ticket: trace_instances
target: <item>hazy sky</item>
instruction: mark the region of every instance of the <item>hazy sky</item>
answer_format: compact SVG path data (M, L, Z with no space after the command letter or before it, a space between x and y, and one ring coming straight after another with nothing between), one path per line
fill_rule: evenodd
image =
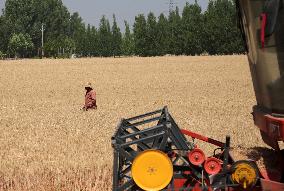
M100 19L102 15L106 15L112 21L112 14L115 14L119 25L124 32L124 26L123 21L126 20L132 25L134 22L134 17L140 13L144 13L146 16L151 10L157 16L162 12L166 14L168 13L169 5L169 0L62 0L65 5L69 10L71 12L78 12L83 19L86 24L94 25L97 27ZM181 10L187 1L191 3L195 0L173 0L176 6L180 7ZM201 6L203 10L207 8L208 0L198 0L198 2ZM0 0L0 9L4 8L5 0Z

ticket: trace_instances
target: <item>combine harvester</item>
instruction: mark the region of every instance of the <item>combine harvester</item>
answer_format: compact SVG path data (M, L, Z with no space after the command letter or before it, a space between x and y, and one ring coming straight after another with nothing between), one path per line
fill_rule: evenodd
M248 57L257 103L253 108L253 115L255 124L260 130L263 140L276 151L274 156L278 156L279 172L273 174L258 168L254 161L248 160L234 161L229 152L230 144L230 137L226 137L225 143L179 128L166 107L159 110L131 118L121 120L112 139L112 145L114 149L113 176L113 191L134 190L145 190L149 191L166 190L252 190L275 191L284 190L284 167L283 151L279 149L278 141L284 141L284 0L237 0L236 3L242 34L247 47ZM206 156L194 141L189 141L188 137L200 140L216 146L211 156Z

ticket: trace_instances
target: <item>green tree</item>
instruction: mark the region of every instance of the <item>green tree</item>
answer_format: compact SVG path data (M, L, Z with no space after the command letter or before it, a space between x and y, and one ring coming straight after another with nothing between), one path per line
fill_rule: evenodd
M33 48L33 44L29 35L28 34L24 34L20 33L18 34L14 34L10 37L8 48L9 46L9 52L15 56L16 57L23 57L27 55L28 55L29 51Z
M201 7L197 4L196 0L194 4L190 4L187 2L183 10L182 17L183 37L184 47L183 45L183 50L186 55L190 55L201 54L203 51L202 43L203 35L203 17L201 11Z
M75 52L75 44L74 40L70 37L64 36L62 35L55 39L48 39L44 45L45 55L49 57L54 57L67 58L71 56L71 54Z
M70 57L73 52L74 52L75 48L75 43L73 39L69 37L66 37L64 38L62 43L64 48L64 52L63 53L68 57Z
M225 54L240 53L244 52L243 42L240 35L238 27L237 29L235 3L231 0L209 0L208 8L203 14L196 0L194 4L187 3L183 10L181 18L178 8L170 13L168 19L162 14L159 17L157 22L154 13L148 13L147 22L143 14L135 17L135 22L133 26L133 33L130 32L129 25L125 23L126 30L123 38L114 15L113 18L113 24L111 28L109 22L103 15L98 29L89 25L86 27L78 13L73 13L72 16L60 0L6 0L4 12L0 17L0 50L4 53L15 51L22 56L33 56L37 55L41 46L41 27L44 23L44 43L45 55L50 56L56 56L75 52L85 56L118 56L122 54L129 55L135 54L141 56L150 56L170 54L179 55L183 54L190 55L200 54L204 52L211 54ZM33 48L29 48L27 53L21 52L25 49L19 44L15 45L14 43L24 41L21 34L25 34L26 41L32 40Z
M1 59L5 58L5 54L1 51L0 52L0 59Z
M88 24L84 37L84 43L83 41L84 47L83 52L85 52L81 55L86 56L99 56L101 52L100 53L99 38L99 34L96 28L94 27L90 27L92 26Z
M237 29L236 14L235 5L233 1L229 0L210 0L209 2L207 11L205 13L205 33L204 37L206 41L206 51L210 54L226 54L239 53L244 51L243 44L240 34L238 27Z
M146 56L147 41L145 35L146 37L147 31L146 22L145 18L143 14L139 14L139 15L135 17L135 22L133 26L134 40L134 46L135 46L134 50L136 55L142 56Z
M74 40L76 48L76 53L83 54L84 54L85 44L87 42L85 39L85 24L84 24L82 19L77 12L76 12L72 14L70 18L70 23L69 28L70 26L69 32L72 39Z
M113 17L112 34L112 53L114 57L117 56L121 56L122 52L122 35L120 31L120 29L117 25L116 19L114 14L113 13Z
M179 55L183 54L183 47L182 28L182 21L180 16L178 7L176 7L176 10L171 12L170 12L168 20L169 26L169 42L170 46L169 49L169 53L175 55Z
M99 50L98 43L99 45L98 38L98 32L96 28L94 27L92 27L91 30L89 40L91 43L91 55L94 56L99 56Z
M123 55L129 56L134 54L134 44L133 33L132 35L130 31L129 24L125 21L124 20L125 28L125 33L123 37L122 44L122 49Z
M8 51L8 47L9 39L11 38L12 32L12 25L6 18L3 14L1 17L0 15L0 49L3 53L7 53Z
M32 40L34 45L33 54L36 55L38 51L36 50L41 47L41 25L44 24L45 28L44 35L44 39L56 39L60 36L66 36L70 35L69 33L70 15L67 9L63 4L61 0L46 0L42 1L36 0L6 0L5 7L4 16L8 23L12 23L11 29L11 33L18 33L29 34Z
M98 33L99 51L100 56L106 57L107 56L111 56L112 54L112 47L111 49L112 41L112 36L110 26L108 19L105 18L105 16L103 16L100 21L100 24Z
M92 39L92 30L90 24L88 24L85 34L85 40L82 42L84 42L83 55L86 56L90 56L88 57L92 56L92 49L93 43L91 39Z
M155 13L150 12L148 15L147 19L146 32L144 35L146 35L146 56L156 56L158 53L158 47L159 49L157 42L157 25L156 18L154 14Z
M45 56L50 57L57 57L59 53L60 45L57 40L58 39L47 39L44 45L45 55Z
M161 13L158 19L157 28L157 47L158 45L157 54L159 55L163 55L167 54L167 53L169 49L169 25L167 19L164 15L165 14Z

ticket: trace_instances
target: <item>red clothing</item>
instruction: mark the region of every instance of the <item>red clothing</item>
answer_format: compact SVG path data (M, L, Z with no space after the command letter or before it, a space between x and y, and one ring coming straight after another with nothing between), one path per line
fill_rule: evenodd
M96 92L94 90L90 90L92 91L87 92L85 96L85 109L93 108L97 108L96 101Z

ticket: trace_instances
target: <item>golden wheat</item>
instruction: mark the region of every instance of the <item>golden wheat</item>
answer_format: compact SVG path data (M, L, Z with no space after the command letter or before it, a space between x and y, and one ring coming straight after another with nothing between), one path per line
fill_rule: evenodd
M251 108L255 103L254 94L246 56L219 56L187 57L180 57L128 58L101 58L57 60L50 59L36 60L0 61L0 155L0 190L110 190L112 179L112 151L110 139L120 118L133 116L167 106L181 128L186 128L219 140L224 141L226 135L231 135L232 147L245 151L239 155L245 158L248 150L257 147L265 147L258 130L254 126L251 114ZM85 112L80 110L84 101L84 86L85 82L92 82L97 92L98 109ZM204 144L204 149L210 151L209 147Z

